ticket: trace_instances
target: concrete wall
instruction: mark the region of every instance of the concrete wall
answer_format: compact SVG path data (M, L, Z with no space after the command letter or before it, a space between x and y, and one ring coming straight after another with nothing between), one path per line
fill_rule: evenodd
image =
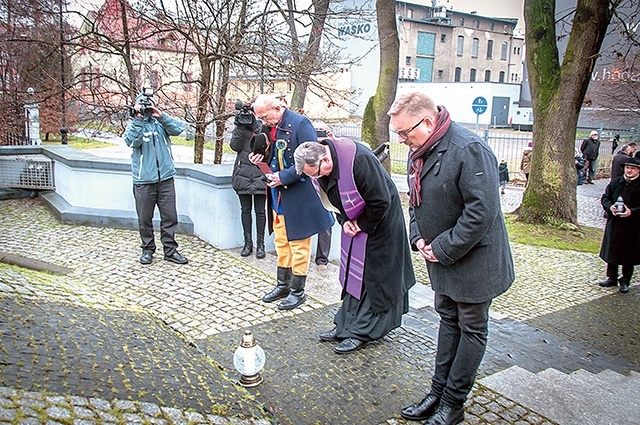
M0 147L0 155L43 154L53 160L55 194L48 194L46 202L51 209L66 209L69 213L64 223L119 227L137 229L134 199L132 191L131 169L129 160L101 158L67 146L30 146ZM182 229L186 229L217 248L226 249L243 246L243 241L239 200L231 185L232 165L206 165L178 163L176 167L176 185L177 207ZM338 260L340 228L336 223L333 232L330 259ZM273 237L269 235L266 239L266 250L274 251ZM62 219L61 211L52 211L57 218ZM315 240L311 247L315 253Z

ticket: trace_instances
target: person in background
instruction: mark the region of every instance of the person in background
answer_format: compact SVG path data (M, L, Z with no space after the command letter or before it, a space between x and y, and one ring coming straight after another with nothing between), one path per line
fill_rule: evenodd
M525 175L525 188L528 184L528 181L531 168L532 154L532 142L529 142L527 146L524 150L521 160L520 167L521 172Z
M410 240L412 249L419 252L425 261L434 295L434 306L440 317L435 365L430 390L422 400L402 409L400 414L407 420L425 420L425 425L454 425L464 421L464 403L470 393L487 345L489 308L493 299L508 290L515 278L513 262L506 228L501 210L500 196L495 189L499 184L497 161L491 149L482 138L452 121L446 108L436 105L430 97L421 92L404 92L395 99L389 111L391 128L398 136L398 141L410 147L409 170L409 196Z
M329 261L328 258L331 246L332 230L333 229L329 228L322 232L318 233L317 238L316 253L314 261L319 270L325 270ZM335 137L330 127L323 121L319 120L313 122L313 125L316 130L319 141L325 138L329 138L333 139Z
M241 221L243 229L244 243L241 256L246 257L252 254L253 250L252 229L252 208L256 218L256 258L261 259L266 257L264 242L266 219L266 184L264 180L262 171L254 164L249 161L248 157L251 152L250 142L253 135L261 130L262 123L255 119L255 116L251 110L242 110L236 116L234 121L235 127L232 133L230 143L231 149L237 153L232 176L232 186L238 196L241 207Z
M156 247L154 236L153 219L154 211L157 205L160 215L160 232L165 260L178 264L187 264L188 260L177 251L178 245L175 239L175 233L178 226L178 219L174 178L176 174L171 148L170 136L178 136L184 129L186 125L158 109L152 96L142 93L136 97L132 112L133 117L124 134L126 145L132 148L131 158L132 162L133 190L141 242L142 254L139 259L141 264L151 264Z
M581 185L583 184L585 163L584 159L578 150L577 149L575 150L574 163L577 174L577 185Z
M506 186L509 181L509 173L507 161L503 159L500 163L498 167L499 174L500 190L501 194L504 195Z
M601 203L607 214L607 220L599 257L607 263L606 273L607 279L598 284L602 287L613 287L620 284L619 292L626 294L629 290L630 281L634 271L634 266L640 263L640 245L638 241L640 237L640 158L629 158L624 165L624 175L616 178L610 182L601 198ZM619 266L621 266L621 276L618 280ZM623 205L618 204L619 200Z
M611 153L614 154L619 144L620 140L620 136L619 134L615 134L612 138L611 140L612 144L612 149Z
M324 208L316 190L310 179L299 176L296 172L293 155L298 146L306 141L317 142L317 135L309 119L284 107L280 100L269 94L262 94L256 98L253 106L256 117L264 124L260 132L273 142L264 153L251 153L248 158L252 163L263 165L269 169L265 175L268 187L267 197L269 220L269 230L274 232L277 257L277 272L276 287L261 299L265 302L271 302L285 298L277 307L281 310L294 309L306 301L305 287L310 258L310 249L312 236L332 226L334 222L333 216Z
M317 179L325 207L336 211L338 220L342 227L341 245L340 280L342 287L342 304L334 318L334 328L319 335L322 341L340 341L333 349L337 354L346 354L357 350L369 342L379 339L402 324L402 315L409 311L408 290L415 284L415 280L402 205L396 186L371 150L364 145L345 138L325 138L316 143L303 143L294 153L297 172Z
M591 131L590 136L582 142L580 150L584 158L586 163L585 167L586 173L587 184L594 184L593 180L595 180L597 168L597 161L599 154L600 143L598 131Z
M611 174L611 182L615 179L624 175L625 164L629 159L629 158L634 156L637 146L636 142L630 142L630 143L622 145L619 151L614 157L612 161Z

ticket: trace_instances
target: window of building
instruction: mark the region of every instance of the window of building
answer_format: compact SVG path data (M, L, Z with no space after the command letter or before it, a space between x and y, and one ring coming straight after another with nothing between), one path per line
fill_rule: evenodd
M459 26L464 26L464 19L462 16L459 21Z
M443 76L443 70L438 70L437 73L438 78L442 78Z
M472 52L471 56L475 58L479 57L478 56L479 43L479 39L477 38L473 38L472 47Z
M504 25L503 30L504 33L509 33L509 31L510 27L508 25Z
M470 70L470 82L475 82L476 80L476 69L472 68Z
M193 82L193 73L191 72L182 72L182 77L183 87L184 91L188 91L187 92L192 90Z
M411 65L411 56L406 56L405 59L405 64L407 65Z
M457 47L457 54L458 56L462 56L463 55L464 37L462 36L458 36Z
M150 71L149 78L149 83L152 88L156 89L159 87L159 83L160 79L159 80L159 75L158 71L153 70L155 71Z
M485 73L484 81L486 82L490 82L491 80L491 70L486 70Z
M455 69L454 82L460 82L461 80L461 74L462 70L460 67L456 67Z
M440 39L440 41L444 43L446 40L446 34L441 34Z
M499 83L504 83L505 81L505 73L504 71L500 71L499 76Z
M435 40L436 34L427 32L419 31L418 36L416 50L416 54L419 55L433 56L435 52Z
M480 27L480 23L479 20L474 20L474 26L475 28L479 28Z
M414 17L414 13L413 9L408 9L407 12L407 16L408 18L412 18Z
M508 44L507 42L503 42L502 44L501 55L501 60L507 60L508 48Z
M492 32L494 29L494 24L495 23L491 22L489 24L489 28Z
M488 40L487 45L487 59L492 59L493 47L493 40Z

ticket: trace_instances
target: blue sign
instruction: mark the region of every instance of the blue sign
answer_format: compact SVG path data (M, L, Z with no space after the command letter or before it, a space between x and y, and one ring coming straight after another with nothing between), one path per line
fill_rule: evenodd
M479 115L484 113L487 109L488 104L486 99L483 97L478 97L474 99L472 104L472 108L475 114Z

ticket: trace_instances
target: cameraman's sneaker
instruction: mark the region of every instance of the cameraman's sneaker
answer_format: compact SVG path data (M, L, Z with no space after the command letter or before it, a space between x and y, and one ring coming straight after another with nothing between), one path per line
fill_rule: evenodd
M170 261L177 264L187 264L189 260L181 255L180 255L177 251L170 255L165 255L164 258L165 260Z
M619 292L622 293L627 293L629 290L629 282L624 281L620 281L620 285Z

